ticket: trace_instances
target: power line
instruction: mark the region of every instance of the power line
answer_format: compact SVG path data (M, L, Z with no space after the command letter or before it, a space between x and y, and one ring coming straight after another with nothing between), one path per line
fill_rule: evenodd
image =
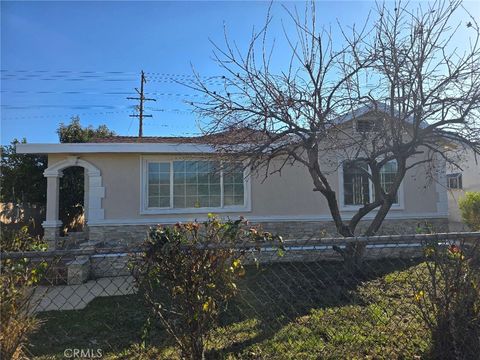
M156 101L155 99L151 98L146 98L144 95L144 85L146 82L144 71L142 69L141 73L140 92L136 87L135 89L139 95L139 97L127 97L127 99L132 100L139 100L139 105L138 107L139 113L130 115L130 117L138 117L139 119L139 137L142 137L143 133L143 118L146 117L152 117L152 115L146 115L143 113L144 109L144 101Z
M45 108L57 108L80 109L90 109L101 108L109 110L120 109L132 109L135 107L131 105L125 106L127 105L112 105L90 104L77 104L79 105L71 104L40 104L20 105L16 105L2 104L0 107L6 110L23 110Z
M1 76L16 77L20 76L27 77L53 76L58 77L78 76L89 77L99 77L107 75L125 75L132 76L137 74L131 72L111 71L59 71L37 70L28 71L26 70L10 70L4 69L0 72ZM176 73L144 73L149 75L149 78L195 78L212 79L223 78L223 76L215 75L208 76L183 73L182 74Z
M26 76L21 77L9 76L11 77L2 76L0 79L2 81L56 81L79 82L93 81L108 82L118 82L133 81L133 78L108 78L97 76L80 76L72 77L62 76L48 77ZM184 84L195 84L198 82L208 85L224 85L225 81L220 80L216 79L206 80L188 79L168 78L152 78L149 82L163 83L183 85ZM235 83L230 80L229 83Z
M112 96L123 95L127 95L131 93L127 92L117 91L106 92L84 91L42 91L20 90L0 90L0 93L9 94L28 94L51 95L105 95ZM206 95L195 94L191 93L191 94L180 93L170 92L149 92L145 95L150 95L172 97L186 97L184 98L193 97L201 97Z
M16 73L42 73L40 74L48 73L52 73L73 74L100 74L123 75L136 75L136 72L114 71L90 71L68 70L31 70L11 69L1 69L0 72L2 74L11 72Z
M11 94L36 94L51 95L49 94L56 95L111 95L115 96L120 95L128 95L130 92L103 92L81 91L42 91L20 90L0 90L0 93Z
M116 71L89 71L67 70L33 70L11 69L1 69L0 72L3 75L12 76L16 76L7 74L10 73L15 73L26 74L30 76L31 73L36 74L41 74L35 76L39 76L42 74L83 74L87 75L96 74L123 75L136 75L136 72ZM212 75L208 76L204 75L199 75L187 73L181 73L183 74L175 73L151 72L146 72L144 73L150 77L179 77L202 78L210 78L221 77L218 75Z
M43 118L64 117L68 117L73 115L84 116L106 115L114 114L125 113L129 112L131 110L120 110L120 111L98 112L75 113L63 114L57 114L37 115L33 115L17 116L2 118L2 121L15 120L23 119L38 118Z
M144 110L159 112L187 114L193 114L193 112L185 109L177 108L156 108L144 107ZM86 113L87 114L102 114L124 112L130 112L132 107L130 106L106 106L98 105L97 108L105 107L103 108L110 109L113 111L104 112ZM8 119L21 118L40 117L61 116L54 114L47 114L45 115L23 115L19 116L7 117ZM63 108L72 109L72 114L77 110L83 110L96 109L92 106L80 107L73 108L69 106L59 106L51 108ZM33 110L39 107L37 106L20 106L7 108L5 110L11 111L12 110ZM116 109L125 109L118 111Z
M57 80L74 82L87 81L95 81L112 82L133 81L133 78L112 78L90 77L85 77L79 76L70 78L66 76L47 77L41 78L33 76L15 77L8 77L2 76L0 80L5 81L13 80L16 81L57 81Z
M170 112L182 114L187 114L192 115L193 113L192 111L188 111L184 109L172 109L154 108L147 108L148 110L158 112Z
M39 80L52 81L62 79L60 80L75 81L95 80L116 81L129 81L134 79L132 78L111 79L111 78L106 79L105 75L122 75L126 75L130 76L135 74L130 72L112 71L107 71L103 72L99 71L79 71L61 70L57 71L39 70L7 70L5 69L1 71L2 80L19 80L23 81L34 80ZM228 79L224 76L219 75L209 76L203 76L191 74L159 73L157 72L151 72L149 77L149 81L171 83L192 82L201 81L207 83L223 83L223 80Z

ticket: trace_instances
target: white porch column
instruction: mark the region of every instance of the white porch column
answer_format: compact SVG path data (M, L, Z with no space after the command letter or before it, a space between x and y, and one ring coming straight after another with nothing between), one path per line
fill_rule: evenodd
M49 173L45 173L44 176L47 177L47 194L46 217L46 221L42 223L44 230L44 238L48 245L49 250L54 250L57 246L57 242L60 235L60 230L62 223L59 219L59 181L63 174L59 170L56 174Z
M85 226L88 224L89 214L88 215L89 205L89 172L87 168L84 168L84 214Z

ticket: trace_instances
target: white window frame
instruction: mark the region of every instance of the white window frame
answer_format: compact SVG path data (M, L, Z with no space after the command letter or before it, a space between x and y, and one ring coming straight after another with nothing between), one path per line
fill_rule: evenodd
M461 172L457 173L447 174L446 179L447 177L447 188L450 190L463 190L463 174ZM453 180L454 178L457 182L457 186L455 187L451 187L451 185L450 181ZM461 186L460 184L461 181Z
M166 159L165 157L152 155L145 155L140 157L140 189L141 193L140 210L140 214L144 215L153 214L197 214L210 213L245 212L251 211L251 170L247 167L244 171L244 205L240 205L224 206L223 191L223 170L221 171L220 184L221 207L175 208L173 205L173 161L215 161L214 159L202 157L197 157ZM170 206L159 208L148 207L148 164L152 162L155 163L170 163Z
M345 205L344 186L344 180L343 163L351 159L345 159L343 160L339 160L338 171L338 180L339 186L338 190L339 198L339 207L341 211L358 211L363 205ZM397 191L398 203L393 203L390 210L404 210L404 180L403 178ZM369 194L370 202L373 200L374 188L372 181L369 181ZM367 168L370 174L370 167Z

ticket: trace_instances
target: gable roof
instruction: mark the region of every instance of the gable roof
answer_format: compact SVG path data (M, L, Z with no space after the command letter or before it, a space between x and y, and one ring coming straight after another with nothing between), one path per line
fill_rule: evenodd
M390 106L385 103L381 102L371 102L367 104L360 107L347 112L343 115L336 118L334 121L335 124L340 124L348 122L354 120L367 114L373 112L383 113L390 116ZM412 116L408 116L405 120L407 122L413 124L414 120ZM398 110L394 110L394 117L398 117L400 114ZM422 127L426 126L426 122L424 121L419 125Z

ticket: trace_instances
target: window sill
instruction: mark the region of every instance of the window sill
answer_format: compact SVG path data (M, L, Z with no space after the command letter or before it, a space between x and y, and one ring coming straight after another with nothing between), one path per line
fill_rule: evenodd
M342 205L344 206L340 206L340 211L350 212L357 211L363 206L351 205ZM405 210L405 208L403 205L397 204L391 206L390 211L396 211ZM376 211L378 210L378 206L376 209L375 209L371 211Z
M172 214L202 214L215 213L213 214L222 213L251 212L251 208L247 206L231 206L233 207L215 208L188 208L184 209L178 208L151 209L144 209L140 211L140 215L152 215L165 214L163 215Z

